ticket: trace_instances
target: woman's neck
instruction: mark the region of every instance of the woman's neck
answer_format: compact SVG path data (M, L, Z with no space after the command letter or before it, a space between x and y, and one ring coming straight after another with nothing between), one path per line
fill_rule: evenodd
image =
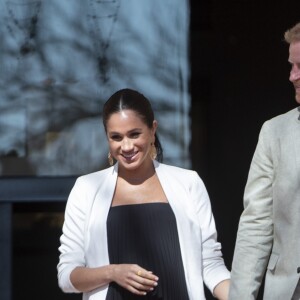
M143 166L137 169L132 170L128 170L124 168L119 168L118 172L118 176L129 183L129 184L136 185L141 184L149 179L155 175L155 169L152 161L151 159L150 164L148 164Z

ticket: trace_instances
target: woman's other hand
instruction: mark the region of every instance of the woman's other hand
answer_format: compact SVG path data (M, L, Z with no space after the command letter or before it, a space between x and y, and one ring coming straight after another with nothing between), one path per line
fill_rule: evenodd
M152 273L152 272L145 269L135 264L120 264L116 265L111 265L112 269L112 281L116 282L119 285L128 290L134 294L139 295L145 295L156 287L158 283L157 283L159 278Z

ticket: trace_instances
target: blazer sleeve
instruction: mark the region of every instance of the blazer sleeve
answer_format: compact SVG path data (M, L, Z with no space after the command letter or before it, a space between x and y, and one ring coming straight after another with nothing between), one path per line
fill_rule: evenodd
M194 176L192 192L192 197L195 207L201 229L202 241L202 248L203 270L203 279L206 286L208 287L212 294L215 287L222 281L230 278L230 274L224 263L222 256L221 248L221 244L217 240L217 233L216 229L210 201L207 191L203 182L196 172L194 172Z
M231 283L229 299L234 300L241 299L245 300L256 299L266 268L269 258L273 241L273 231L272 208L273 201L272 196L272 185L274 178L274 164L273 164L270 138L272 138L272 134L269 120L263 126L260 133L258 143L252 160L244 193L244 210L240 219L236 242L231 275Z
M60 238L60 244L59 250L60 254L59 261L57 268L58 272L58 282L59 286L64 292L71 293L80 293L72 284L70 280L70 275L72 270L79 266L85 266L84 245L84 232L87 206L84 195L84 187L81 179L78 178L69 196L66 207L65 214L65 218L62 231L63 232Z

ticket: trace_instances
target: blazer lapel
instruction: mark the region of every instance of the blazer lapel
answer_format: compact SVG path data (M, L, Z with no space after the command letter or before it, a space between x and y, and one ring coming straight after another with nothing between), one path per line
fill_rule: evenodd
M203 284L198 282L200 277L202 280L202 255L201 251L202 243L201 232L196 215L191 204L187 199L189 196L186 190L182 188L178 181L172 172L176 172L176 169L172 170L168 170L166 165L160 164L154 160L154 165L160 182L166 195L170 205L175 215L177 226L180 246L186 281L190 299L202 299L203 289ZM181 179L185 181L185 178Z
M106 223L109 210L110 209L116 183L118 166L117 165L107 170L107 174L98 179L103 181L103 183L99 185L100 187L95 196L93 204L91 208L88 232L89 232L88 236L90 237L89 251L89 257L92 265L104 265L109 263L108 251L107 236L107 228Z

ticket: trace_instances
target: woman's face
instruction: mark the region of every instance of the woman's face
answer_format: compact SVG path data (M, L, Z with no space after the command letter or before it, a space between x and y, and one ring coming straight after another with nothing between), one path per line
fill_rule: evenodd
M119 112L112 114L108 120L106 125L108 141L111 155L119 162L119 168L124 168L128 170L135 170L140 167L145 166L151 161L150 153L151 147L151 143L154 143L155 139L154 135L157 127L157 122L153 120L153 125L151 129L146 125L137 113L132 110L123 110Z

